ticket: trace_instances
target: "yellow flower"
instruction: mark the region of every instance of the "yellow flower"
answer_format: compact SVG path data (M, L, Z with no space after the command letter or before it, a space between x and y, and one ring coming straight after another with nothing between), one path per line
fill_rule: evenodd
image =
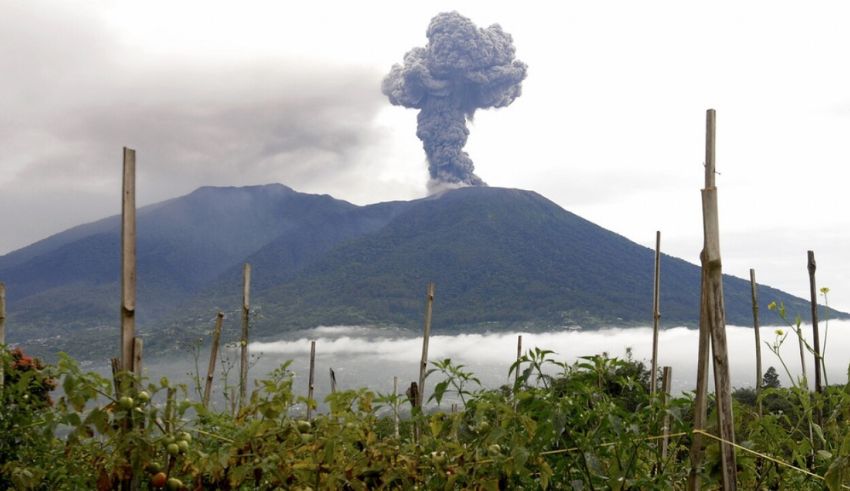
M781 336L784 335L784 331L781 329L776 329L775 332L777 336Z
M768 310L775 310L777 306L776 302L774 301L772 302L770 302L767 307L768 307Z

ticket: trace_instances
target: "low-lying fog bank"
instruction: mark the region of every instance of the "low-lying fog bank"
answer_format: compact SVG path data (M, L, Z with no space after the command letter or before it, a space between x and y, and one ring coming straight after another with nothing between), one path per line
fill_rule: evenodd
M250 371L252 379L264 377L287 360L292 360L290 368L295 374L295 393L306 395L311 340L316 340L316 397L320 402L330 390L329 368L335 370L338 387L342 389L365 387L385 394L392 391L394 375L399 378L399 390L402 394L411 381L417 380L422 343L421 337L413 337L406 331L396 329L354 326L317 327L294 333L279 341L250 343L249 350L256 359ZM573 362L582 356L606 353L613 357L624 357L629 348L634 359L649 363L652 343L652 328L610 328L591 331L433 335L429 345L429 360L449 358L473 371L486 387L496 387L509 382L508 370L516 355L517 335L523 334L523 350L538 347L555 351L557 360ZM677 327L661 330L659 341L659 366L670 365L673 369L673 392L692 390L695 384L698 330ZM727 330L733 387L755 386L755 345L753 328L729 326ZM820 325L822 345L826 334L825 363L830 383L846 383L849 357L843 347L850 344L850 321L831 321L827 333L823 321ZM794 377L801 374L798 339L789 328L765 327L761 329L763 368L776 367L783 385L789 385L789 380L778 358L764 343L773 345L777 339L777 328L788 334L779 352ZM188 354L182 359L161 361L146 367L145 372L153 381L164 375L187 383L194 370L193 358ZM238 350L231 346L223 350L222 355L231 362L230 383L235 385L238 374ZM208 352L202 352L199 358L202 378L206 373ZM216 374L216 393L221 394L221 363ZM813 359L809 355L807 371L813 381ZM811 326L803 325L803 330L811 345ZM439 380L434 377L427 382L426 392Z

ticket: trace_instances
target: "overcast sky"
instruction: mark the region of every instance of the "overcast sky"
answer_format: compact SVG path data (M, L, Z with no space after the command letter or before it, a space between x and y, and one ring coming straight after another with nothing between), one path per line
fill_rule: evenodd
M831 304L850 311L850 196L847 191L850 125L850 32L846 25L850 8L844 2L559 2L533 7L516 2L80 2L0 1L0 255L75 225L119 212L121 146L137 149L140 205L185 194L202 185L241 185L281 182L301 191L328 194L360 204L425 196L428 166L416 135L416 111L390 105L379 89L382 78L412 47L425 45L425 28L435 14L456 9L483 28L497 22L514 37L518 57L530 66L521 97L505 109L477 112L467 147L479 175L491 185L534 190L573 212L652 248L656 230L661 230L663 251L696 263L702 243L700 192L703 176L705 109L718 110L717 164L724 271L745 278L753 266L761 282L807 297L806 249L816 250L819 286L830 286Z

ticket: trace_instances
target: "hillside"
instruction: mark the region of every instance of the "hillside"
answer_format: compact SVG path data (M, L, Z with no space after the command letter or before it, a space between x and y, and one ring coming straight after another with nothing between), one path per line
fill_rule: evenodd
M241 264L249 261L253 265L252 304L256 311L254 335L272 337L293 329L332 324L393 324L417 329L421 322L425 283L433 280L438 286L433 328L438 331L521 327L527 329L647 324L650 318L653 262L653 251L564 210L535 192L483 187L464 188L420 200L358 206L326 196L299 193L280 184L239 188L202 188L185 196L140 209L138 223L138 327L152 346L162 346L206 332L216 309L235 315L240 305ZM24 343L43 353L64 350L87 356L104 357L117 345L119 236L117 216L71 229L0 258L0 279L7 284L9 306L9 342ZM698 319L699 267L680 259L662 256L662 305L664 325L695 325ZM750 324L749 282L726 276L727 322L742 325ZM807 313L808 302L762 285L762 301L784 301L791 312Z

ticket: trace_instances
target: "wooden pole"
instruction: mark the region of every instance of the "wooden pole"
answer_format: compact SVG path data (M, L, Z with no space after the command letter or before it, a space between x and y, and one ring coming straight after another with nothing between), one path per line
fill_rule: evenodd
M707 410L708 365L710 352L710 336L705 302L701 302L700 313L698 360L696 389L694 405L694 429L704 430L706 426ZM702 461L704 445L700 434L694 433L692 437L692 443L690 451L691 468L688 479L688 491L698 491L701 485L699 474ZM701 273L701 289L705 291L706 278L704 268Z
M653 299L653 335L652 354L651 371L650 392L653 396L656 392L657 386L658 362L658 344L660 311L660 248L661 232L657 230L656 236L655 261Z
M329 373L331 385L331 393L334 394L336 393L336 384L337 386L335 374L333 368L329 368Z
M239 407L242 408L247 398L247 383L249 358L248 347L249 333L250 311L250 292L251 264L245 263L243 267L243 291L242 314L241 318L242 322L241 327L242 327L240 344L241 352L240 362L239 401Z
M399 437L399 424L398 401L398 377L394 375L393 380L393 399L394 421L394 434L396 439L400 438Z
M707 306L707 318L713 351L713 360L716 396L718 407L718 426L720 430L720 437L727 442L734 442L734 422L732 410L731 387L725 324L725 310L722 277L722 269L719 236L718 200L715 182L715 139L716 117L714 109L708 109L707 114L705 189L702 190L704 233L704 242L703 267L706 271L707 280L703 300ZM721 460L723 490L733 490L737 488L736 475L736 463L734 447L728 443L721 443Z
M522 356L522 335L518 335L517 344L517 355L516 360L519 361ZM517 368L515 372L515 387L516 387L518 383L519 371L519 366L517 366Z
M307 405L307 419L310 420L312 416L312 408L314 393L315 362L315 341L311 341L310 353L308 386Z
M0 345L5 345L5 332L6 310L6 291L4 283L0 282ZM0 383L2 383L2 378L0 378Z
M435 283L429 283L427 289L426 304L426 308L424 324L423 342L421 359L420 364L420 369L418 389L418 396L417 401L420 406L424 406L425 385L425 381L428 359L428 347L431 327L432 311L435 293Z
M124 147L123 152L122 216L121 239L122 252L121 257L121 370L131 373L134 372L133 362L134 358L136 286L136 227L135 204L135 150Z
M756 384L757 410L760 417L763 412L762 403L758 396L760 396L763 382L760 333L759 307L758 292L754 269L750 269L751 293L753 317L753 321L755 340L756 366Z
M133 364L133 372L138 382L141 383L142 371L142 363L143 343L143 339L140 337L134 337Z
M822 365L820 344L818 320L817 293L815 273L816 271L816 264L814 252L810 250L807 252L808 260L807 266L809 275L811 307L811 314L813 333L813 339L815 355L815 389L817 393L823 393L822 378Z
M222 312L218 312L213 333L208 370L205 383L205 387L203 397L203 406L206 408L209 404L214 376L215 367L219 345L224 315Z
M671 391L672 368L669 366L664 366L662 370L662 406L665 410L662 426L662 434L663 436L661 450L661 455L662 465L667 459L669 443L669 439L668 435L670 427L670 415L667 409L668 401Z
M5 345L5 321L6 317L5 284L0 281L0 345ZM4 382L4 373L2 364L0 364L0 389L2 389Z

